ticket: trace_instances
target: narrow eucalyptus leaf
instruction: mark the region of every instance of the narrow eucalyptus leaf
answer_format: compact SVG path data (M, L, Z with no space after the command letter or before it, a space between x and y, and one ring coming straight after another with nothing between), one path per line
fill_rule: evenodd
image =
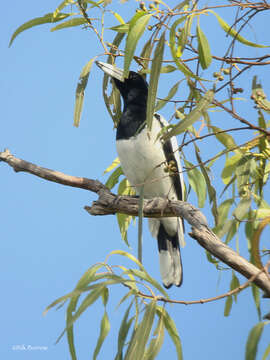
M196 194L198 199L198 207L203 208L205 203L206 197L206 184L204 176L202 174L197 167L193 168L193 164L185 160L185 165L187 169L187 173L189 181L189 183Z
M119 179L120 176L123 175L123 171L121 167L120 166L115 169L106 182L105 185L107 188L111 189L118 183Z
M207 38L201 29L198 23L197 25L197 34L198 46L199 60L201 65L203 69L207 69L210 65L212 61L212 57L209 43L208 42Z
M178 89L180 82L179 80L170 90L167 96L163 99L158 101L158 102L155 107L155 112L159 111L162 107L166 105L166 104L176 93Z
M156 302L157 301L153 300L146 307L145 312L143 318L136 331L135 335L127 352L127 354L125 358L126 360L143 359L144 354L145 352L145 348L148 341L153 324L156 311Z
M209 10L209 12L213 13L216 17L221 27L226 33L240 42L248 46L255 47L264 48L269 46L254 43L246 39L242 36L231 26L216 13L212 10Z
M122 240L125 242L128 247L130 247L130 245L128 241L127 235L127 231L131 222L132 218L132 216L120 213L118 213L116 214L119 228Z
M228 218L228 214L231 207L234 202L234 199L227 199L218 207L219 221L219 225L224 224Z
M73 2L73 0L65 0L63 1L62 1L58 7L56 9L53 14L53 18L56 18L57 16L60 12L62 10L69 4Z
M266 349L263 355L262 360L267 360L268 359L269 360L269 357L268 357L270 354L270 342Z
M194 78L198 80L206 80L197 76L181 61L179 55L178 57L175 41L176 34L176 30L177 26L183 22L187 17L188 16L183 16L175 21L171 27L170 32L169 41L171 53L174 61L179 70L188 78L190 77Z
M261 322L257 324L251 329L251 330L248 337L246 345L245 358L245 360L254 360L256 359L258 344L262 334L264 326L264 324L265 323Z
M162 64L164 50L165 38L165 32L163 32L156 47L152 64L150 76L149 87L148 95L147 104L146 118L147 128L151 131L152 124L155 106L156 97L160 72Z
M129 29L129 24L125 23L127 24L123 24L111 27L108 29L121 33L128 33Z
M145 271L135 269L131 269L125 272L127 274L131 274L144 280L148 282L152 285L159 291L168 299L169 299L169 297L167 293L161 285Z
M239 203L235 209L233 213L237 220L242 220L246 217L251 205L251 198L242 198Z
M238 154L242 154L242 152L238 149L237 149L237 145L234 140L232 136L227 133L223 132L225 133L220 133L215 135L217 140L221 143L228 149L232 149L236 148L234 151ZM211 126L214 132L218 132L222 130L221 129L217 127L213 126Z
M113 97L113 103L114 109L112 110L110 106L110 95L107 94L108 87L109 81L109 76L106 74L104 74L103 81L102 92L103 90L103 96L107 110L109 113L113 121L115 126L117 126L117 124L120 118L121 114L121 103L119 91L115 89L114 83L112 87ZM111 56L109 54L107 62L112 65L113 57L113 56L117 50L120 44L124 38L125 37L125 33L117 33L117 34L114 39L112 45L110 49Z
M127 37L125 49L124 68L124 77L127 78L129 73L129 68L134 55L137 44L144 32L147 24L152 16L152 14L147 14L142 16L137 19L136 17L136 22L134 23L131 19L130 24L129 31Z
M175 346L177 354L177 360L183 360L182 347L181 340L178 333L174 320L173 320L165 309L166 308L157 307L157 314L158 312L159 316L163 316L164 322L165 327L169 335Z
M143 360L154 360L158 354L162 346L164 339L164 325L163 316L161 316L159 320L156 328L154 332L155 337L152 339L143 358Z
M200 165L200 167L201 171L206 183L208 193L210 204L212 204L211 210L215 220L215 224L216 226L219 220L219 216L217 208L216 189L212 186L210 178L208 174L208 170L205 165L204 165L199 153L199 148L195 145L196 156L197 160Z
M87 23L87 20L81 17L77 18L73 18L62 23L50 29L51 32L58 30L64 29L65 28L78 26Z
M84 66L80 75L79 81L77 85L76 92L75 100L74 119L74 126L78 127L80 122L81 115L84 101L84 95L85 89L87 85L90 72L92 66L94 61L95 61L96 57L92 59Z
M257 315L258 313L259 320L261 320L261 312L260 301L261 297L259 288L254 284L252 282L251 286L252 294L255 305L257 310Z
M116 167L120 165L120 161L118 157L116 158L114 159L116 160L113 160L112 164L108 166L104 172L103 171L103 175L109 172L110 172Z
M110 324L108 316L106 311L105 311L102 319L100 329L100 333L96 347L94 352L93 359L94 360L96 360L102 346L102 345L110 330Z
M164 141L169 140L168 139L185 131L190 126L194 124L203 115L202 113L212 101L214 97L214 90L210 90L205 93L205 94L203 98L199 101L197 106L186 116L184 120L181 121L172 128L167 134L163 135L163 137Z
M241 159L241 155L239 154L237 154L229 158L228 156L226 159L225 165L222 171L221 177L224 183L225 184L227 185L230 181L232 177L236 171L238 164L239 160Z
M122 320L119 331L118 336L118 349L117 354L115 359L119 359L119 360L123 358L123 350L128 333L131 325L134 320L134 318L133 317L129 319L129 314L133 303L131 302L126 311Z
M226 299L224 311L224 315L225 317L229 316L232 306L233 301L232 296L228 296Z
M54 23L62 20L70 16L71 14L62 13L58 13L54 18L53 13L49 13L41 17L35 18L29 21L28 21L16 29L11 38L9 45L9 47L11 46L15 38L22 32L35 26L36 26L48 23Z

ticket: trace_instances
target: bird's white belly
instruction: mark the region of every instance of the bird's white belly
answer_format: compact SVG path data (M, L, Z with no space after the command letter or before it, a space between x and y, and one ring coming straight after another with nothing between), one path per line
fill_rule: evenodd
M171 178L168 175L164 170L166 166L166 159L163 151L161 142L159 140L155 141L157 135L152 133L150 140L146 129L143 129L136 137L126 140L118 140L116 144L117 150L123 171L125 175L128 179L131 185L135 187L138 194L142 185L144 185L144 197L149 198L157 196L166 197L170 199L176 199L176 195L174 191Z

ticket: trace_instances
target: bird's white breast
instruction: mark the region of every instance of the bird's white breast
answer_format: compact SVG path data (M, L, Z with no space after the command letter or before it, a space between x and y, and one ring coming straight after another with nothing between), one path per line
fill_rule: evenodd
M166 159L160 139L157 139L157 135L160 131L161 127L158 121L154 119L151 132L150 134L146 127L137 135L127 140L118 140L116 144L117 150L123 171L129 181L136 189L137 193L139 193L140 187L144 184L144 197L149 198L157 196L167 197L170 199L175 199L177 198L172 185L172 180L164 170L166 166Z

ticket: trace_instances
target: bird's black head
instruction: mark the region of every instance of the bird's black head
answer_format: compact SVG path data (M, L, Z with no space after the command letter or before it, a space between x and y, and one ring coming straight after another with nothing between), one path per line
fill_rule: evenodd
M108 75L112 78L122 97L124 104L124 108L117 127L117 132L116 136L117 140L122 139L128 139L136 134L143 129L146 117L147 100L148 92L148 85L144 77L137 73L130 70L128 78L123 77L124 71L111 64L101 62L97 60L96 64Z
M142 106L146 106L147 101L148 89L148 85L144 77L137 73L132 71L129 72L128 78L123 78L123 70L120 69L110 64L97 61L97 65L108 75L112 78L122 97L124 101L124 108L129 104L139 105Z
M145 105L146 105L147 101L148 89L148 85L144 77L137 73L132 71L129 72L129 77L121 81L116 78L113 77L116 86L120 92L121 95L124 101L124 105L132 104Z

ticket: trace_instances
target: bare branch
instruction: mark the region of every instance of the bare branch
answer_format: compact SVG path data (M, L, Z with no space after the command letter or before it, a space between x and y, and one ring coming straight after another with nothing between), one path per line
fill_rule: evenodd
M240 273L248 279L254 278L254 283L265 292L265 297L270 297L270 281L265 272L259 272L258 268L239 255L219 239L211 230L208 226L206 218L199 210L189 203L181 201L171 201L161 198L155 198L153 199L145 199L143 209L144 217L166 217L179 216L185 219L192 227L191 237L197 240L198 243L213 255ZM95 180L67 175L60 172L41 167L21 159L19 159L12 155L9 150L0 153L0 161L6 162L9 165L17 172L24 171L47 180L62 184L87 190L97 193L99 197L98 201L93 202L92 206L84 208L92 215L105 215L118 213L122 213L137 216L139 212L139 200L137 197L123 196L118 196L112 193L101 183L97 180Z
M34 164L18 158L12 155L8 149L4 150L6 151L0 153L0 161L5 162L13 168L15 172L27 172L33 175L37 176L46 180L58 183L64 185L68 186L75 187L87 190L97 193L102 189L107 189L102 183L97 180L94 180L82 177L78 177L69 175L56 171L38 166Z

